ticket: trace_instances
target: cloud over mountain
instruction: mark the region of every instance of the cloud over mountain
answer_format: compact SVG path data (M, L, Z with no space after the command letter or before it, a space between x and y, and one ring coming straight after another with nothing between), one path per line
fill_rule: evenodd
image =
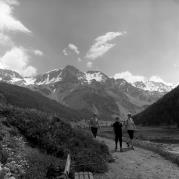
M8 69L16 71L22 75L25 76L31 76L36 74L36 70L33 66L29 65L29 60L30 58L27 52L27 50L22 47L13 47L12 49L8 51L1 57L0 58L0 68L4 69Z
M124 79L129 82L132 83L136 82L137 81L145 81L146 79L144 76L134 75L128 71L126 71L124 72L118 73L114 75L114 78L117 79Z
M170 83L168 83L164 81L161 77L157 76L152 76L149 78L148 78L144 76L138 75L134 75L130 72L129 71L125 71L125 72L118 73L114 75L114 78L117 79L124 79L129 82L132 83L134 83L140 81L144 82L149 81L158 82L168 85L173 85Z
M101 36L97 37L94 41L94 42L87 53L86 56L87 59L94 60L102 56L106 53L117 44L111 42L111 41L120 36L124 35L127 32L107 32L107 33Z
M76 54L80 54L80 52L77 46L73 44L70 44L68 45L69 49L70 49L76 53Z
M151 76L149 79L149 81L159 82L163 83L167 85L173 85L170 83L168 83L164 81L161 77L157 76Z
M20 73L21 75L26 76L31 76L36 74L36 68L30 65L30 51L23 47L18 45L18 47L16 42L12 40L10 31L11 32L19 32L27 34L30 34L31 32L22 22L15 17L13 13L14 9L15 6L20 5L19 1L15 0L0 0L0 45L1 47L5 47L6 50L3 55L0 56L0 68L13 70ZM44 53L39 50L35 50L32 52L36 55L42 56L43 54Z
M81 54L80 53L80 52L77 46L71 43L69 43L67 47L64 49L62 50L64 51L62 51L65 56L67 56L71 54L72 52L76 54L77 55Z

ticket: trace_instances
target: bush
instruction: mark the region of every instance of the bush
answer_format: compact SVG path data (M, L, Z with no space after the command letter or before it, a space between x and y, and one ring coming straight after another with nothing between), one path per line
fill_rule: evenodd
M109 153L107 146L92 139L89 135L84 133L84 131L80 131L72 128L69 124L63 121L56 117L50 116L45 113L41 112L37 110L16 108L12 106L8 107L1 107L0 113L0 117L2 116L7 118L7 123L17 128L26 138L30 143L32 145L40 149L50 155L66 160L67 154L70 152L74 163L74 170L88 170L94 172L102 172L107 169L106 162L110 154ZM84 165L80 165L80 162L84 162ZM85 161L88 163L85 165Z
M8 153L5 151L1 149L0 152L0 161L3 165L4 164L7 162L8 157Z
M56 169L58 169L58 173L56 173L56 176L59 176L60 174L64 169L65 165L65 161L58 159L52 156L41 153L37 150L35 149L31 149L33 150L28 151L26 155L29 165L29 167L24 177L26 178L24 179L33 179L33 178L37 179L52 178L55 173ZM53 170L54 170L54 172L53 174L48 171Z

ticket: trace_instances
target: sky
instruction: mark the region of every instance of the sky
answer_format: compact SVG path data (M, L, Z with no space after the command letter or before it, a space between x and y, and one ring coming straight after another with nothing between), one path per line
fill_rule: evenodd
M131 81L140 80L147 80L160 81L168 83L179 83L179 77L179 2L176 0L0 0L0 68L5 68L17 71L24 76L31 76L58 68L63 68L67 65L73 65L82 71L95 70L99 70L111 77L114 76L118 78L122 77Z

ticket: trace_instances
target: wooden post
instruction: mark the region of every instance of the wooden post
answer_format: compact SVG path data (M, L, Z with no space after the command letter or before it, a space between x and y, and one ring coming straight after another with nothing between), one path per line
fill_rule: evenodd
M66 163L64 173L68 175L69 175L70 171L70 169L71 159L70 154L68 154Z

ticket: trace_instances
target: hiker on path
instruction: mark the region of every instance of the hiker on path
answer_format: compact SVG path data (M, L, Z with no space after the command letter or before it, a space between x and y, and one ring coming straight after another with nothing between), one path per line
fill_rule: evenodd
M115 139L115 151L117 151L117 148L118 142L119 140L120 146L120 152L122 152L122 121L121 123L118 116L117 118L116 116L115 121L112 125L114 131Z
M93 133L94 138L96 138L98 130L99 126L100 128L99 124L98 119L96 114L93 114L93 116L90 120L89 126L91 129L92 135Z
M127 144L129 148L131 144L131 147L134 151L133 140L134 136L134 132L136 129L136 127L131 114L130 112L128 115L127 121L126 119L125 125L129 136L129 142L128 140Z

